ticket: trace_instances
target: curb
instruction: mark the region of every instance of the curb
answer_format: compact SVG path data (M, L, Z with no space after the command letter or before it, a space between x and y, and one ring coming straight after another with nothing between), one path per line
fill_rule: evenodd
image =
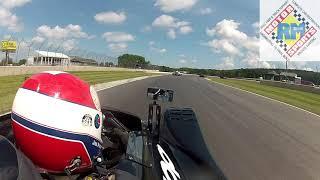
M228 85L222 83L216 82L208 78L205 79L214 83L218 84L231 88L245 92L251 94L267 99L273 101L289 106L299 110L303 111L307 113L315 116L319 118L320 118L320 115L314 113L309 111L293 105L287 103L274 99L258 94L245 90L235 87Z

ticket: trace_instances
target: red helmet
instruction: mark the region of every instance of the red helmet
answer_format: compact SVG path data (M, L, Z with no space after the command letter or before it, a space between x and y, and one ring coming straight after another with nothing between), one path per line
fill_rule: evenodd
M12 126L17 146L40 168L50 172L63 172L75 159L80 160L80 165L77 171L83 171L92 167L92 161L100 155L102 147L101 132L101 123L102 115L98 98L95 90L79 78L71 74L57 71L47 71L32 76L24 82L22 86L19 88L15 97L12 109Z

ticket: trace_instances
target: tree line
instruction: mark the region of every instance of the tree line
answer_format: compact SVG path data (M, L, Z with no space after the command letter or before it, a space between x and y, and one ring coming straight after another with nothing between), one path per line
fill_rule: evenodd
M118 65L119 67L132 68L139 68L146 69L150 68L150 62L148 61L146 61L145 57L137 55L129 54L124 54L118 57Z
M269 73L272 71L274 71L279 74L282 72L288 72L297 74L298 76L302 78L302 80L313 82L315 84L320 85L320 73L318 72L309 71L293 69L287 69L289 70L283 69L252 69L247 68L245 69L238 69L226 70L206 69L184 68L172 68L164 66L160 66L159 70L162 71L166 72L181 71L185 71L192 74L201 74L209 76L216 76L232 78L255 78L264 77L264 75Z
M10 64L14 66L18 66L26 64L27 60L26 59L22 59L18 61L20 62L13 62L13 59L11 58L8 59L8 63L7 60L5 58L0 61L0 66L3 66L10 65Z

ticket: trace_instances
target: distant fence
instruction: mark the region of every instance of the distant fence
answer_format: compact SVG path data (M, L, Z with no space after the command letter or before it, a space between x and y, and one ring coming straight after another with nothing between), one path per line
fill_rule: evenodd
M132 69L113 67L105 67L85 66L0 66L0 76L20 75L27 74L32 74L50 70L53 71L139 71L154 72L156 71L150 70L136 69Z
M317 88L310 86L296 84L292 84L283 82L272 81L264 80L259 82L261 83L260 84L272 86L284 88L286 88L290 89L303 91L313 93L320 94L320 89L318 88Z

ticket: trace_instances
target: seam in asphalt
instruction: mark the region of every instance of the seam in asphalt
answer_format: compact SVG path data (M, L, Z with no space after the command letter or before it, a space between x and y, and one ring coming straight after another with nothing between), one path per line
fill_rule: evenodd
M215 83L231 88L242 91L248 93L261 97L262 97L269 100L273 101L289 106L305 112L315 116L319 118L320 118L320 115L314 113L309 111L293 105L287 103L271 98L265 96L252 92L245 90L235 87L228 85L222 83L216 82L208 78L206 78L207 80L212 82Z

